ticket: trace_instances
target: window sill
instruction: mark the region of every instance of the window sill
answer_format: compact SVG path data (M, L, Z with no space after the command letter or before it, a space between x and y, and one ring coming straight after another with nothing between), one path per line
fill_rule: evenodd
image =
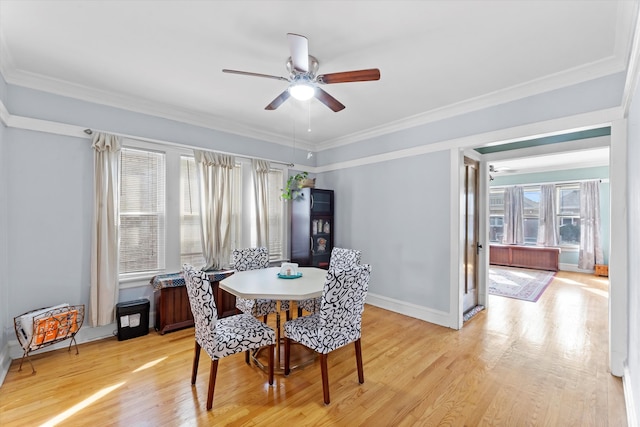
M133 275L125 277L121 277L119 280L119 289L124 289L135 288L139 287L150 286L150 282L151 278L158 274L163 274L163 272L156 272L154 273L146 273L137 275Z

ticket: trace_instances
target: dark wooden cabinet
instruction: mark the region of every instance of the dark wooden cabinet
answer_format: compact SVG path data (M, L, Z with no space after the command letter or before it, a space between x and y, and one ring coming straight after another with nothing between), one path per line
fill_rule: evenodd
M186 286L170 286L154 290L155 304L155 329L161 334L195 325L187 293ZM235 301L235 296L219 288L219 281L213 279L211 283L218 313L218 319L236 314Z
M177 287L169 287L154 291L156 312L155 317L155 328L160 334L187 327L193 326L194 322L185 285Z
M314 266L328 269L331 252L334 242L334 191L330 190L303 188L299 196L291 201L291 262L297 263L301 266Z

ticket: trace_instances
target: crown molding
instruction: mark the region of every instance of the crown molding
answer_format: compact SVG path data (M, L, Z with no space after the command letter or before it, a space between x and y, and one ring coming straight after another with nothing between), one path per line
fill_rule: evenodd
M7 66L0 70L9 84L88 102L175 121L217 131L224 132L244 137L266 141L289 147L293 144L294 139L248 126L229 120L223 120L216 116L192 110L178 108L174 106L143 100L129 96L91 88L78 84L33 73L17 70L9 65L11 61L7 61ZM314 147L307 142L296 139L295 143L301 149L310 150Z
M622 119L624 111L622 107L617 107L609 109L509 128L432 143L406 149L320 166L314 166L295 164L292 168L298 170L305 170L314 174L350 168L451 149L467 149L500 143L505 143L530 138L537 138L570 131L577 131L609 125L615 120ZM84 127L20 116L11 115L0 99L0 118L7 127L11 127L68 136L87 138ZM512 150L484 155L482 159L512 158L517 150ZM125 135L126 137L140 140L173 145L183 145L168 141L150 140L143 137Z
M296 139L295 143L300 149L318 152L381 136L513 101L623 71L626 64L612 56L596 62L491 93L456 103L335 139L314 144ZM176 121L209 129L274 143L290 147L294 142L293 138L249 127L208 114L186 109L181 109L165 104L153 103L128 96L95 89L69 82L33 73L17 70L13 67L8 53L4 53L7 57L4 68L0 68L7 82L11 84L89 102Z
M507 88L474 98L466 100L420 114L378 126L362 132L355 133L315 145L318 152L391 133L400 131L450 118L499 105L577 84L619 72L624 71L625 65L619 58L611 56L602 60L586 65Z

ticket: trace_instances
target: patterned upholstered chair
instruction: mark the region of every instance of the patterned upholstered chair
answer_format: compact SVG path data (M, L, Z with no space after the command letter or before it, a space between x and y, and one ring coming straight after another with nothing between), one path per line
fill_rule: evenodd
M243 271L267 268L269 267L268 250L264 247L259 247L255 248L235 249L232 254L234 270ZM266 324L268 314L275 313L277 309L276 300L262 299L245 299L236 297L236 307L240 312L253 315L254 317L258 317L262 316ZM290 301L280 301L280 309L286 311L286 320L290 318Z
M328 269L335 268L345 269L354 264L360 264L361 258L361 251L357 250L334 247L332 250ZM297 305L298 307L297 314L301 318L303 309L311 313L317 313L320 309L320 297L299 301Z
M212 287L208 279L207 274L195 269L190 265L184 264L183 271L189 300L195 324L195 351L192 372L191 384L195 384L201 348L204 348L211 359L211 365L207 399L207 410L211 409L213 404L213 398L219 359L236 353L245 352L263 347L268 346L269 355L268 382L273 385L274 365L275 331L249 314L241 314L218 319Z
M315 313L285 322L284 327L285 338L284 342L285 360L284 372L287 376L290 371L290 353L291 339L311 349L320 354L321 370L324 399L325 404L330 404L327 363L328 353L353 342L355 346L357 368L359 383L363 384L364 380L361 347L361 326L365 300L367 294L371 268L368 264L350 266L346 269L329 269L325 281L319 314Z

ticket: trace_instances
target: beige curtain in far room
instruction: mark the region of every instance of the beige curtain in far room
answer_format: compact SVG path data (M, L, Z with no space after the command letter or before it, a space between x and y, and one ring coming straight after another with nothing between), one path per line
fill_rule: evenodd
M228 267L230 263L231 247L232 200L232 181L235 157L218 153L194 150L194 154L198 175L198 182L200 195L201 221L201 235L205 265L203 269L208 270L219 270Z
M254 185L255 205L256 213L255 217L256 241L256 247L269 247L269 187L268 183L270 168L270 163L264 160L252 159L252 173Z
M557 246L559 241L557 224L555 194L555 184L546 184L541 186L539 210L539 222L538 229L537 244L543 246Z
M524 230L523 203L524 195L523 188L519 186L505 188L504 197L504 234L502 243L507 244L524 244Z
M119 272L118 266L119 260L118 248L119 242L119 187L121 138L116 136L98 132L93 135L94 161L94 214L92 228L91 266L90 315L91 325L95 327L113 323L115 316L115 306L118 302L119 282L118 276Z
M599 181L588 181L580 183L580 238L579 251L578 268L588 270L593 270L596 264L603 264L603 255L602 242L600 228L600 208Z

